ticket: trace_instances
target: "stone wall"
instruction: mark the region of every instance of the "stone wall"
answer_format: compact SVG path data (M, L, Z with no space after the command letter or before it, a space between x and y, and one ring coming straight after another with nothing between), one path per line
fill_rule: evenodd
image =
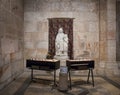
M74 0L76 1L68 0L45 0L41 0L33 1L25 0L25 13L24 17L25 23L24 22L25 30L24 28L25 34L25 45L26 51L25 49L26 54L25 56L26 58L38 56L42 58L46 56L48 49L48 26L48 18L61 18L63 17L68 18L75 18L74 21L73 25L74 39L74 58L81 57L91 57L97 59L99 58L99 49L99 25L98 6L98 2L95 0ZM37 51L37 55L36 53Z
M119 28L120 24L120 0L117 0L116 7L116 13L117 11L116 15L117 19L116 17L117 24L116 22L116 30L117 30L116 34L117 32L116 37L116 41L117 39L116 45L116 49L117 53L116 51L116 57L117 61L120 61L120 52L119 54L120 50L120 31L119 33L120 29L120 26Z
M48 47L49 43L48 42L49 38L48 37L49 27L48 22L48 18L63 18L61 17L68 18L74 18L73 29L73 37L74 57L75 59L84 58L91 58L95 60L95 68L94 73L96 74L103 75L120 75L118 69L118 63L116 63L116 23L115 18L116 20L116 13L115 15L116 9L116 0L24 0L25 7L24 12L24 33L25 39L24 37L25 43L25 59L30 58L45 58L48 51ZM108 74L108 72L112 73Z
M100 11L100 25L101 23L100 28L100 64L99 62L98 67L101 67L98 69L98 73L102 75L109 76L120 76L120 63L116 61L116 1L114 0L107 0L107 2L104 0L100 0L101 5L100 8L101 8Z
M7 84L13 80L15 80L18 75L22 72L23 72L24 60L23 49L24 51L23 45L24 37L23 24L24 14L23 5L23 1L21 0L0 0L0 89L1 89L7 85Z

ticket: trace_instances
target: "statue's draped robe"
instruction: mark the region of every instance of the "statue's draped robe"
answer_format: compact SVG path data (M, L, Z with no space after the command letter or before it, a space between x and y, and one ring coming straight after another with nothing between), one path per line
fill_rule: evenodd
M56 53L55 54L59 56L66 55L67 57L68 45L68 38L67 34L65 34L64 35L63 30L64 29L60 28L56 37L55 43Z

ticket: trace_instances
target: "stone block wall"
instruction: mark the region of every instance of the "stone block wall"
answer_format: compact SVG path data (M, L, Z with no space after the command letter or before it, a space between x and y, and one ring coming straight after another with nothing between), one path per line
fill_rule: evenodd
M68 18L74 18L73 25L73 39L74 57L75 59L84 58L91 58L95 60L95 71L94 69L95 74L102 75L120 75L118 71L119 71L118 64L116 61L116 9L116 0L24 0L25 7L24 12L24 37L25 45L24 43L25 49L25 59L30 58L45 58L48 51L49 41L48 34L49 36L49 31L48 18L63 18L61 17ZM112 72L110 73L112 74L108 74L108 71Z
M13 80L15 80L17 76L23 72L24 66L24 57L23 53L24 49L24 36L23 25L24 19L23 0L0 0L0 89L2 89L4 87Z
M117 0L116 7L116 18L117 16L116 21L117 21L116 24L116 32L117 30L116 35L116 52L117 50L116 55L116 60L119 61L120 61L120 52L119 54L120 50L120 31L119 33L120 29L120 26L119 28L120 24L120 0Z
M99 49L99 25L98 6L98 1L94 0L74 0L76 1L68 0L50 0L52 1L47 0L43 0L33 1L26 0L24 1L25 7L24 23L25 39L25 57L28 58L33 57L37 57L44 58L46 55L48 51L48 31L49 27L48 22L48 18L63 18L61 17L70 18L75 18L73 23L74 41L74 58L81 57L91 57L97 59L99 58Z

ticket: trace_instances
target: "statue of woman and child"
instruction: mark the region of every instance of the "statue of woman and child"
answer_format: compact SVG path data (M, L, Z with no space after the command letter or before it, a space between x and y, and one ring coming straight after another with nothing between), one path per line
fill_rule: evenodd
M58 33L55 40L55 49L56 51L55 56L68 56L68 38L67 33L66 35L63 31L63 28L59 28Z

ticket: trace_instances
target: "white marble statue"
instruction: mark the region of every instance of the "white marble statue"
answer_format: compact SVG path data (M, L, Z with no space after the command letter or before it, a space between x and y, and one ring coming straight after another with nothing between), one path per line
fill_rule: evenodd
M56 37L55 43L56 53L57 56L62 56L63 55L67 56L68 46L68 38L67 34L64 34L63 32L63 28L59 28L58 33Z

